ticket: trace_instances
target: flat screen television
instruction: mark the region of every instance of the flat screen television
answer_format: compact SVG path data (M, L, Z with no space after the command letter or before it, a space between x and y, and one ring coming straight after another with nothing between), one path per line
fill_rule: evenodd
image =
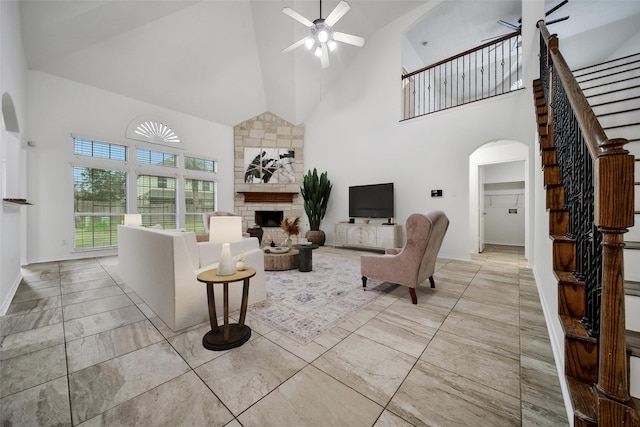
M389 218L394 216L394 190L393 183L386 183L382 184L353 186L349 187L349 217L380 218Z

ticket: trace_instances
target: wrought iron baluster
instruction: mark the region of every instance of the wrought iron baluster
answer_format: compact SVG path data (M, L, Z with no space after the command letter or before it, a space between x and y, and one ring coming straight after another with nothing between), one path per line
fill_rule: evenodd
M597 336L599 332L599 324L602 272L602 236L594 224L594 165L573 111L570 107L565 91L558 79L553 79L553 128L557 159L560 169L560 178L565 194L565 207L569 213L569 224L567 236L575 241L576 255L576 266L573 272L576 279L585 283L585 313L582 322L590 335Z

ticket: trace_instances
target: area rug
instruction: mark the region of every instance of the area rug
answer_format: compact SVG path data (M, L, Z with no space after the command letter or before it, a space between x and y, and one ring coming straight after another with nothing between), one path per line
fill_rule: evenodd
M264 323L302 344L307 344L333 327L357 313L380 297L395 289L397 285L371 280L367 282L367 290L363 292L360 270L360 259L348 259L321 254L313 254L313 269L310 273L293 270L275 272L265 271L266 279L267 299L248 308L247 316Z

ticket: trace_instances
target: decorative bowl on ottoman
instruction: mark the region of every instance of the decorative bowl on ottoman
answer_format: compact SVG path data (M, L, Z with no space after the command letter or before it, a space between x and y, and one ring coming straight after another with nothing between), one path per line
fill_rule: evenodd
M273 246L275 247L270 247L265 249L265 252L268 253L281 254L289 252L290 248L285 246Z

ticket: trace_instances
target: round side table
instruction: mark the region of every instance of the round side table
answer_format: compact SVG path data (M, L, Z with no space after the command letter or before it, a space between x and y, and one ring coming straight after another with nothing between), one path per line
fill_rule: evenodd
M209 350L218 351L226 350L237 347L248 341L251 335L251 330L245 323L248 300L249 282L251 277L255 276L256 270L252 268L246 268L245 270L237 271L233 275L219 276L216 269L208 270L198 274L197 280L201 282L206 283L211 330L204 335L203 340L203 346ZM241 305L239 323L229 324L229 302L228 287L229 283L243 281L243 291ZM218 325L216 311L213 284L223 284L223 297L224 323L221 329Z
M292 246L299 251L299 272L308 272L312 271L312 250L320 247L316 244L309 244L305 245L300 244Z

